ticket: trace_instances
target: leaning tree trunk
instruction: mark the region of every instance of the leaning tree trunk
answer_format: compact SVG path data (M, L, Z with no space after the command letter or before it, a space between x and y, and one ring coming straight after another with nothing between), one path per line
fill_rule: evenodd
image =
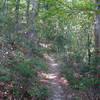
M99 67L100 67L100 0L95 0L97 6L96 9L95 23L95 44L96 58L96 66Z

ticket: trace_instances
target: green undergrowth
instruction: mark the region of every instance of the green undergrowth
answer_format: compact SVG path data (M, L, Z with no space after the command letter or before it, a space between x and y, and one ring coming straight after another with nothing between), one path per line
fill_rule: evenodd
M63 76L67 79L68 79L69 82L72 87L73 88L78 89L82 89L89 88L95 84L98 83L100 83L100 80L96 78L92 77L82 77L78 79L75 79L73 73L67 73Z
M33 49L28 48L29 52L25 54L24 55L23 51L18 50L14 50L9 52L7 52L6 60L2 63L1 62L0 73L0 82L2 82L4 83L2 87L2 89L0 89L0 91L5 90L6 92L6 88L9 93L6 95L4 95L5 100L8 100L9 96L9 95L17 99L18 100L26 98L29 100L32 100L30 99L35 98L37 100L45 100L48 96L48 90L46 86L40 82L38 75L38 72L45 71L47 70L47 66L45 61L43 57L42 58L42 54L43 52L38 51L34 51L34 52L38 52L35 54L34 55L33 51L32 52L30 51L33 50ZM27 56L28 53L31 53L32 53L32 54ZM23 49L25 48L26 50L25 46ZM10 85L9 86L9 87L6 86ZM35 50L37 50L36 48Z
M73 61L74 58L70 60L65 60L67 59L62 57L65 55L59 55L56 57L59 62L60 60L61 66L61 72L62 76L66 78L69 82L69 85L74 89L78 89L80 90L90 88L94 86L95 84L99 84L100 82L100 78L99 80L96 76L96 74L100 72L100 69L96 68L95 66L91 64L92 65L89 65L83 62L84 63L80 62L74 64L76 65L72 64L74 63L74 59ZM79 57L78 56L78 60L76 56L75 60L76 58L78 62Z

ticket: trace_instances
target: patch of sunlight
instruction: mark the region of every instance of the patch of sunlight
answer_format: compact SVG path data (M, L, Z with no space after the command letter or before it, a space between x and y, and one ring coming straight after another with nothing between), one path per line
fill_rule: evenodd
M49 55L45 53L44 55L43 53L44 58L48 60L53 61L53 60Z
M68 80L63 77L57 77L59 76L55 74L51 74L43 72L39 72L38 75L41 79L40 81L45 83L49 83L56 84L56 82L50 82L47 80L55 80L60 83L64 85L69 85L69 84Z
M62 76L59 80L60 83L64 85L69 85L69 83L67 79L63 77Z
M59 64L55 63L55 59L50 56L46 53L42 55L44 56L44 58L52 63L50 63L52 67L53 64L53 66L57 66Z
M46 78L47 74L41 71L42 72L38 72L38 77L42 78L40 79Z
M39 43L39 45L45 48L49 48L47 47L51 46L51 44L43 43Z
M68 2L72 2L74 0L67 0Z
M48 79L53 79L57 78L57 75L53 74L47 74L46 77Z
M59 64L55 63L50 65L54 66L52 67L59 66L57 65Z
M53 74L47 74L43 72L39 72L38 75L40 78L50 79L54 79L57 78L57 75Z

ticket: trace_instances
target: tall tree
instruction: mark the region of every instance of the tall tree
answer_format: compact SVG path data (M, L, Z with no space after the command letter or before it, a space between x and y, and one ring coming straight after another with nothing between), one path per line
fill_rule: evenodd
M29 12L30 4L30 0L26 0L27 2L27 6L26 15L26 19L28 25L29 23Z
M16 17L16 23L20 22L19 21L19 8L20 0L16 0L16 7L15 11Z
M95 0L96 6L96 10L95 23L95 40L96 48L95 46L96 54L96 61L97 67L100 66L100 0Z

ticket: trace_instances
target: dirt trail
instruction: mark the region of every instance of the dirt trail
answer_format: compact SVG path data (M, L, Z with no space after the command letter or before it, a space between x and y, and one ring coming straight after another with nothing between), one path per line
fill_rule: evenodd
M59 79L59 72L60 74L59 70L59 66L56 62L54 58L52 57L49 61L49 66L48 73L50 74L48 78L49 78L50 82L49 91L50 89L51 97L50 96L49 100L65 100L64 97L64 92L61 86Z
M65 100L64 92L61 86L61 82L64 80L62 79L61 81L60 75L59 65L56 61L53 55L48 56L50 55L45 55L45 59L46 58L48 62L48 67L49 65L48 70L48 74L46 76L47 79L49 84L48 86L49 90L50 96L48 100Z

